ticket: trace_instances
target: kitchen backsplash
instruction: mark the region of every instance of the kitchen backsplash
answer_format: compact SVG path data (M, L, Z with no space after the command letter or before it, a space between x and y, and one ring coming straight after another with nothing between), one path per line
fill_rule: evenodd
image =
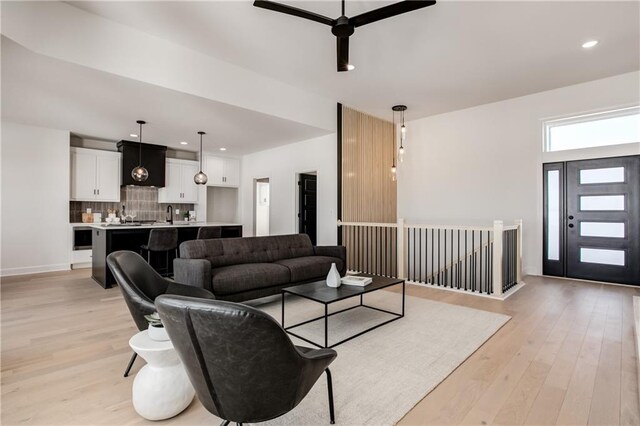
M121 201L117 203L109 202L98 202L70 201L70 222L74 223L78 223L82 221L82 213L86 212L87 207L91 209L93 213L102 213L103 221L106 216L109 209L116 211L119 217L124 204L126 214L136 214L135 220L151 220L164 221L166 217L167 204L158 202L158 189L154 188L135 186L123 186L121 189ZM178 204L171 203L174 211L179 210L181 215L174 215L174 220L182 219L184 213L195 209L193 204Z

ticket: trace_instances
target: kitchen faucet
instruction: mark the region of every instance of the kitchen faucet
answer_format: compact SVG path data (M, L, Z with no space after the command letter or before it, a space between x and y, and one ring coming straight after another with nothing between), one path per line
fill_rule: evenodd
M168 222L173 225L173 207L170 205L168 205L167 208L167 212L169 215L169 217Z

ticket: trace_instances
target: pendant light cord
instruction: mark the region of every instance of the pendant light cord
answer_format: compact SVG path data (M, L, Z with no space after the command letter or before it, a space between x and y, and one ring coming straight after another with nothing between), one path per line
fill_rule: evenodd
M140 127L139 136L139 163L140 167L142 165L141 160L141 153L142 135L142 123L139 123Z
M200 157L199 155L200 163L200 171L202 171L202 140L203 136L204 135L200 134Z

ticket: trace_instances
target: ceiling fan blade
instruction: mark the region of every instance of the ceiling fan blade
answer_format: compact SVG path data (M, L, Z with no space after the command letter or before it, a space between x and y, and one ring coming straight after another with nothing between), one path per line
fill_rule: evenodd
M340 72L345 71L349 71L349 37L336 37L337 49L337 71Z
M358 27L384 19L436 4L436 1L422 0L406 0L386 6L349 18L349 23L355 27Z
M256 7L262 8L274 11L299 17L331 26L335 23L335 20L318 14L294 7L279 3L268 0L255 0L253 4Z

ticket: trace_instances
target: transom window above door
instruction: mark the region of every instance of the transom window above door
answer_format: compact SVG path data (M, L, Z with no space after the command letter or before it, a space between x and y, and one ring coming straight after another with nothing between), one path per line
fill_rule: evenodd
M545 122L545 132L544 151L550 152L606 146L640 142L640 107L632 107L618 110L553 120Z

